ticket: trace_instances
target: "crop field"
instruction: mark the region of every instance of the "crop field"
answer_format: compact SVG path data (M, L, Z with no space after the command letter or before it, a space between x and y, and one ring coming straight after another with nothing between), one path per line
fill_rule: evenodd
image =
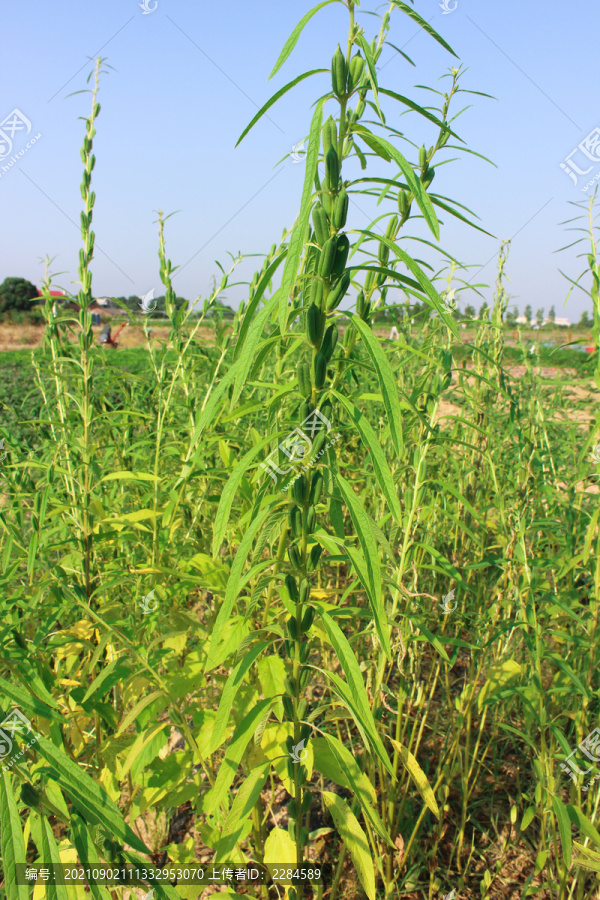
M600 368L599 353L579 353L559 330L539 336L505 327L510 242L500 244L490 318L459 327L453 303L455 266L440 280L410 253L404 238L418 215L440 239L439 213L472 219L462 206L434 193L434 157L457 141L451 112L462 71L452 69L438 110L410 107L440 129L437 142L409 164L400 139L378 120L379 102L405 103L377 81L376 63L390 30L390 11L374 21L348 0L349 30L331 61L331 90L314 102L297 219L262 260L233 319L224 321L214 307L236 276L235 261L195 316L175 303L166 216L158 215L158 246L167 317L160 325L139 319L124 331L119 350L101 349L92 322L94 137L100 127L101 58L92 71L83 152L79 310L54 318L50 270L44 285L44 327L0 329L0 680L0 900L252 897L262 900L413 900L538 897L542 900L590 900L600 897ZM572 338L600 345L600 253L596 252L595 197L581 207L594 330ZM370 229L355 227L350 200L362 194L382 201ZM411 321L390 299L393 286L427 309ZM425 28L431 40L446 43L409 5L394 0L389 8ZM27 871L61 865L63 882L28 881ZM275 64L283 66L312 15L308 10ZM371 156L391 161L395 178L370 177ZM271 108L268 102L241 135Z

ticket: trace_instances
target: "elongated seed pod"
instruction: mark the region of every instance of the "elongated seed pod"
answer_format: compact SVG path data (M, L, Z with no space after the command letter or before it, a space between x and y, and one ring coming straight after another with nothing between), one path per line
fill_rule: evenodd
M300 739L306 741L310 737L312 730L311 725L305 723L301 725L300 732Z
M349 271L345 271L332 289L327 298L327 307L328 311L332 311L337 308L342 301L348 290L350 284L351 276Z
M330 400L326 399L320 406L320 411L326 418L330 418L332 410L332 404Z
M392 241L396 238L399 223L397 215L391 217L386 230L386 237Z
M323 282L319 278L315 278L311 284L310 295L310 302L319 308L322 308L323 302ZM320 256L319 258L319 265L320 263Z
M313 475L311 483L309 499L310 504L314 506L319 502L322 492L324 481L322 473L318 472Z
M333 211L334 195L328 191L324 190L321 195L321 202L326 213L329 218L332 218Z
M348 84L347 82L348 93L351 93L359 83L363 72L365 63L363 57L357 52L351 59L348 74Z
M333 355L338 339L338 329L336 324L332 323L325 331L320 349L328 363Z
M339 160L337 151L332 147L327 153L325 159L326 181L325 183L330 192L337 193L340 173Z
M314 405L310 399L307 399L303 405L301 414L302 422L311 415L314 410Z
M286 738L286 747L289 753L294 749L294 739L292 735L288 735Z
M427 156L426 149L424 145L422 145L419 151L419 165L421 169L425 168L427 161Z
M361 99L356 107L355 114L356 120L360 119L364 113L365 109L365 100Z
M289 516L290 530L293 537L299 540L302 536L302 514L300 508L295 506L290 509Z
M346 234L340 234L337 239L336 252L332 270L333 274L337 277L340 277L344 271L348 257L350 245L349 239Z
M312 548L308 557L307 562L307 570L310 574L317 566L321 557L322 549L321 545L315 544Z
M39 806L41 795L40 791L28 782L26 782L20 786L20 796L21 800L26 806L35 808Z
M312 345L317 349L320 347L323 337L324 329L326 321L326 316L317 305L312 302L307 311L307 335Z
M304 532L308 535L312 534L316 526L317 519L315 507L311 506L306 510L304 528Z
M293 819L297 819L297 809L298 809L296 801L292 798L288 804L288 815ZM294 748L289 748L290 752Z
M320 431L313 444L312 453L312 458L315 459L320 452L324 445L328 434L324 431ZM319 460L316 460L317 464L319 463Z
M325 384L326 376L327 360L319 351L314 358L314 382L316 390L321 390Z
M319 246L323 246L330 236L329 222L324 209L321 204L317 204L314 208L312 217L316 239Z
M302 814L305 815L309 812L311 806L312 800L312 795L310 791L306 791L304 795L302 802Z
M309 606L306 611L303 617L302 622L302 632L305 633L309 631L312 626L314 619L315 611L315 607Z
M298 631L296 617L292 617L287 620L287 628L291 639L295 641L298 637Z
M292 603L297 603L299 598L299 594L297 585L296 581L292 575L288 574L285 578L285 583L288 594Z
M333 91L338 98L342 98L346 94L347 72L346 61L339 45L332 59L332 85Z
M300 649L299 658L301 664L305 664L308 658L309 654L309 645L306 641L300 645Z
M307 668L303 668L300 673L299 679L300 690L303 690L308 682L311 676L311 671Z
M298 388L303 397L308 398L311 396L312 388L310 377L310 367L308 363L304 361L299 361L297 369Z
M300 700L297 708L298 714L298 718L301 719L304 717L308 705L307 700L304 698Z
M365 294L369 294L371 291L373 286L376 273L371 269L369 269L365 278L364 290Z
M347 217L349 201L347 191L343 188L337 196L334 202L332 222L335 229L340 230L345 226Z
M287 694L292 697L296 695L296 683L292 676L287 675L284 681L284 687Z
M338 238L333 235L325 244L321 252L321 255L319 263L319 275L323 278L328 278L333 270L336 254L338 242Z
M310 584L307 579L303 579L300 586L300 604L303 605L307 602L310 596Z
M378 249L378 259L381 265L385 267L387 264L389 257L389 248L385 244L380 242Z
M404 189L400 189L398 195L398 207L402 224L409 218L411 206L410 196Z
M293 482L292 489L292 495L295 501L300 505L304 504L306 495L310 489L308 486L308 479L302 474ZM306 364L308 369L308 364Z
M435 171L434 167L428 167L421 177L421 181L426 189L430 186L435 176Z
M293 708L293 703L291 697L284 695L282 698L282 702L285 715L288 719L292 719L294 711Z
M361 317L363 321L368 322L371 311L372 305L371 301L368 301L364 309L363 314ZM382 277L385 278L385 276Z
M291 543L288 548L288 556L291 564L295 569L299 570L302 568L302 564L300 555L297 546Z
M357 297L356 306L356 313L361 320L366 306L366 302L365 293L362 291L360 291Z
M323 128L322 136L323 142L323 153L325 159L330 148L336 149L338 140L336 123L331 115L325 122Z
M286 762L288 776L291 781L294 781L296 774L293 761L289 756ZM291 838L295 843L295 821L290 819L289 825Z

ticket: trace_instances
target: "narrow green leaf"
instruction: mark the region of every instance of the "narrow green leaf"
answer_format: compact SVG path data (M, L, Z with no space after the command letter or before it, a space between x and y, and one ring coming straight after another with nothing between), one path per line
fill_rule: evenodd
M163 691L157 690L142 698L128 713L123 720L116 734L116 737L120 736L147 706L155 702L158 698L163 697L166 705L167 699Z
M316 69L304 73L290 82L274 94L259 111L244 130L235 145L236 148L239 144L268 109L279 99L292 88L303 80L315 74L324 73L329 73L330 69Z
M100 860L90 833L83 820L77 813L71 817L70 827L74 845L77 851L79 859L82 864L89 863L92 867L98 865ZM89 883L92 896L96 900L112 900L111 896L106 888L101 885L96 885L92 878Z
M38 816L40 820L41 848L41 856L44 863L48 862L55 866L61 865L61 862L56 843L51 827L45 815ZM65 884L53 884L50 880L45 886L47 900L69 900L69 896Z
M361 883L369 899L376 900L375 874L371 850L366 836L358 821L345 801L333 792L323 791L322 795L335 823L336 827L348 850L355 866Z
M258 305L262 298L263 294L280 264L286 257L287 254L285 250L272 262L258 283L251 300L245 310L243 319L235 346L233 357L234 361L236 361L243 347L248 330L253 320L254 314ZM234 418L240 414L238 410L232 416L226 418Z
M131 672L130 665L123 658L119 657L111 661L106 666L93 681L86 693L81 701L82 707L93 695L98 701L112 688L117 681L122 680L123 676L127 675Z
M315 768L329 779L341 786L350 790L360 803L364 814L380 838L392 848L395 846L378 814L376 807L377 797L376 792L366 774L362 772L353 754L334 736L326 734L324 736L311 739L311 745L313 749Z
M370 521L351 485L338 473L336 479L343 497L350 512L363 552L367 569L369 587L368 594L380 643L390 661L392 659L388 625L381 590L382 580L378 546L370 526Z
M202 813L215 814L227 796L227 792L233 781L247 746L265 714L273 705L275 701L272 697L258 702L239 724L234 733L225 753L225 756L219 768L214 786L204 795Z
M279 301L279 322L282 333L286 330L289 314L288 305L289 299L293 294L308 226L312 200L313 186L317 170L320 145L324 98L317 103L311 124L309 138L309 145L305 165L305 175L300 210L294 225L289 243L287 256L282 277Z
M0 854L4 876L4 888L6 892L7 900L29 900L29 890L27 885L16 885L16 871L15 867L17 863L26 863L26 853L21 823L12 787L12 777L8 769L4 772L4 766L0 766Z
M252 827L250 816L268 778L271 764L269 761L252 770L237 792L230 811L223 826L221 835L214 848L216 855L214 860L215 864L229 861L236 844L246 836Z
M270 80L279 70L288 58L296 45L302 31L310 19L321 9L325 6L333 2L339 2L339 0L324 0L305 14L298 24L295 27L286 42L277 60L268 80Z
M59 783L64 793L66 793L87 821L102 826L108 834L119 838L140 852L150 854L151 852L125 822L121 812L102 787L98 784L61 750L40 734L36 742L36 750L49 762L59 775Z
M557 818L561 841L563 861L568 870L571 864L572 847L571 830L571 825L566 806L557 795L553 795L552 800L553 808Z
M331 392L345 408L369 451L370 456L377 479L394 518L398 524L402 525L402 512L392 475L384 453L374 432L366 417L348 398L333 389Z
M384 120L379 104L378 87L375 64L370 47L363 35L359 33L356 38L356 42L362 49L365 59L367 73L371 86L376 106L381 119Z
M254 319L250 328L242 351L238 357L237 371L233 394L231 400L231 406L235 405L246 383L248 374L258 353L257 346L269 317L278 300L280 294L278 290L266 303Z
M221 744L226 730L233 702L247 672L262 651L271 643L267 641L255 645L234 668L227 680L222 692L217 714L214 721L211 739L208 749L208 755L212 755Z
M440 818L439 809L432 790L424 773L413 754L406 748L396 740L390 738L391 742L408 772L418 791L425 804L436 817L438 819Z
M276 504L271 504L261 510L255 519L248 527L237 551L231 569L226 588L224 600L212 629L211 638L204 669L205 673L211 670L214 666L213 656L218 648L222 632L229 618L240 589L239 581L254 539L267 517L271 512Z
M457 55L442 37L432 28L430 24L419 15L415 10L402 0L391 0L391 2L423 28L426 33L432 37L443 47L454 56L459 59Z
M409 162L405 158L393 145L381 137L376 136L362 125L355 125L353 130L356 134L364 139L376 151L381 150L397 163L400 168L428 226L438 241L439 239L439 223L431 201L426 191Z
M272 435L269 434L247 452L233 470L222 492L214 522L213 531L212 551L213 559L217 558L226 530L234 498L242 479L253 460L272 440Z
M326 671L327 676L336 686L348 708L352 712L365 740L370 743L390 774L393 776L391 765L383 744L379 736L371 710L359 666L348 640L332 617L315 600L314 605L318 609L322 623L339 660L347 680L347 684L333 672Z
M375 368L386 411L391 436L397 455L401 456L403 448L402 430L401 426L402 414L398 394L397 382L390 364L381 346L380 342L375 336L369 326L353 313L346 313L362 337L367 351Z
M584 814L580 809L571 805L567 805L566 809L571 822L578 826L581 831L598 847L600 847L600 835L592 823Z
M11 683L0 677L0 695L14 702L17 707L24 713L31 715L37 715L58 722L63 722L63 717L59 711L55 700L53 700L53 707L33 696L19 685Z
M437 117L427 109L424 108L408 98L393 91L379 87L380 93L389 96L407 106L427 119L444 131L463 143L462 139L446 124L446 125Z

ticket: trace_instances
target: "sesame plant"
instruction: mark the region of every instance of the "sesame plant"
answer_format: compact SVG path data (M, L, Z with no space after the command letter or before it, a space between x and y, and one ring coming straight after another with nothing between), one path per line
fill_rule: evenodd
M285 784L290 793L288 836L278 838L300 868L306 854L311 805L316 799L309 772L335 773L335 779L353 790L352 806L331 792L320 792L344 843L334 878L335 896L346 851L350 854L368 897L375 897L374 858L389 893L394 888L390 868L379 863L382 845L395 852L393 820L386 805L382 817L368 798L376 788L396 779L400 760L434 816L438 815L437 801L414 754L392 737L393 764L376 724L377 702L370 704L353 646L341 627L344 606L319 603L315 590L324 564L343 567L367 595L370 609L368 629L381 653L380 668L394 659L390 636L396 624L398 594L390 603L389 586L403 579L403 564L393 578L385 550L389 544L342 473L337 448L326 437L333 424L343 424L347 441L353 427L372 460L377 487L384 499L380 514L392 523L390 540L410 531L424 476L427 451L436 434L422 413L433 414L440 394L450 384L451 354L444 350L424 378L418 394L428 391L422 412L410 403L420 424L420 439L410 444L415 472L405 498L412 492L413 512L400 508L393 470L406 467L405 423L395 375L371 328L371 312L384 308L389 285L400 285L438 312L442 328L457 337L456 326L423 267L400 245L400 232L417 208L437 242L440 230L435 206L463 217L450 202L429 192L435 173L432 161L454 135L448 109L459 88L459 69L452 69L450 88L437 115L377 83L376 65L386 44L393 10L407 14L452 54L446 42L406 4L393 2L381 20L380 33L369 43L357 18L358 4L348 0L349 30L345 52L338 46L331 63L331 91L317 101L310 129L301 207L289 240L281 285L260 314L271 327L265 339L257 327L249 338L254 305L247 307L235 352L240 362L231 402L241 396L244 379L253 359L270 347L277 355L274 398L268 405L268 423L282 436L310 420L317 435L308 455L295 443L281 444L271 479L259 491L233 566L226 598L213 628L207 671L242 585L235 583L252 542L265 522L278 522L280 533L261 629L270 627L267 612L275 613L273 579L279 579L280 609L286 616L282 639L286 664L282 708L287 727ZM396 146L399 133L388 125L379 103L387 96L433 123L439 134L431 149L420 147L416 169ZM365 368L375 373L383 402L391 444L393 469L359 404L360 374ZM339 740L313 722L338 703L351 715L364 743L365 754L358 763ZM394 200L396 210L378 215L369 228L349 231L351 200L359 194ZM219 548L237 484L254 457L258 444L238 465L222 494L213 549ZM356 159L366 173L368 156L378 157L397 170L391 177L344 178L345 169ZM312 670L325 675L332 697L312 710L306 693ZM338 658L345 680L313 658L314 634ZM358 290L355 313L347 313L350 323L339 341L339 308L351 287ZM299 23L279 56L272 75L286 62L304 27L320 7L313 8ZM249 789L258 798L269 773L268 761L248 774ZM293 80L266 103L242 134L241 140L276 100L316 69ZM268 645L262 638L234 671L245 671ZM307 763L300 764L298 749L308 744ZM241 739L246 719L234 734L233 743ZM376 122L363 122L367 109L376 115ZM324 120L326 105L333 102L335 112ZM289 328L300 315L301 333ZM305 456L310 465L288 465ZM394 144L378 132L391 131ZM367 833L355 817L362 812ZM287 897L296 900L297 890L292 886ZM387 218L385 235L378 225Z

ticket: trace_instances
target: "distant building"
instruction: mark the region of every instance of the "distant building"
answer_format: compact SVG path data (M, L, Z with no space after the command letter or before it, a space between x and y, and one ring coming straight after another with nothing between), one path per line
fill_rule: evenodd
M544 325L549 324L553 324L560 327L570 327L571 324L569 319L565 317L556 317L553 323L549 318L545 318L543 323Z
M516 318L516 323L520 325L529 325L529 323L526 317L522 315L521 315Z

